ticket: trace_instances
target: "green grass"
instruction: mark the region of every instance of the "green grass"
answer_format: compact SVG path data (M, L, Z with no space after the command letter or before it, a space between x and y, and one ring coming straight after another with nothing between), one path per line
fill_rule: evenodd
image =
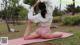
M80 26L61 26L63 27L58 27L60 28L54 30L58 31L62 31L74 33L75 34L71 37L69 37L64 39L60 39L49 41L52 43L56 45L80 45Z
M15 33L10 32L9 33L5 23L0 23L0 32L4 32L4 34L1 34L0 37L9 37L9 39L19 38L19 37L23 36L23 34L25 30L26 24L16 25L14 26L10 24L9 25L10 28L14 28L18 31L20 32L13 32Z
M49 42L55 45L80 45L80 26L61 26L61 25L58 27L51 30L54 31L62 31L74 33L74 36L63 39L52 40L50 41ZM25 29L26 25L24 24L20 25L16 25L15 28L15 29L19 31L20 32L13 32L15 33L9 32L8 33L7 28L5 23L0 23L0 32L6 32L6 34L4 34L0 35L0 37L4 37L5 36L9 37L9 39L13 39L18 38L22 36L23 36ZM10 27L12 27L14 26L10 24Z

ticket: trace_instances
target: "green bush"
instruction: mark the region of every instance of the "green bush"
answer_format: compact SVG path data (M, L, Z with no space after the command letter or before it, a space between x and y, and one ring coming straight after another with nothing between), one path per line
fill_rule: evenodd
M56 7L53 12L53 16L61 16L65 14L64 11L61 11Z
M53 22L56 23L61 22L61 16L57 16L53 17Z
M76 25L80 24L80 15L76 15L72 16L64 16L62 19L63 24L68 25Z
M24 0L24 3L27 4L31 5L31 6L35 4L37 0Z

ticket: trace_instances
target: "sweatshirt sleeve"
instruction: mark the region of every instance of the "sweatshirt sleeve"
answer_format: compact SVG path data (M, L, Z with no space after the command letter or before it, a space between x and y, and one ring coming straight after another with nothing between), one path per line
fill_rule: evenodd
M35 23L39 23L40 22L39 17L39 15L33 15L34 10L33 7L29 10L28 15L28 19Z

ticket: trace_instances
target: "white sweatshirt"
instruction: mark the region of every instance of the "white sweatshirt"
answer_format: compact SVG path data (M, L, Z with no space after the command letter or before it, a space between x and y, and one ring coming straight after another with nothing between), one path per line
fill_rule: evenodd
M31 9L29 5L28 7L28 5L23 3L23 0L21 0L19 3L19 4L29 11L28 14L28 19L35 23L38 23L42 26L49 26L49 28L51 24L53 19L52 13L54 9L53 10L52 2L51 2L48 0L40 1L43 2L46 4L47 15L46 13L46 18L43 18L41 15L41 13L39 13L33 16L33 11L34 13L33 6Z

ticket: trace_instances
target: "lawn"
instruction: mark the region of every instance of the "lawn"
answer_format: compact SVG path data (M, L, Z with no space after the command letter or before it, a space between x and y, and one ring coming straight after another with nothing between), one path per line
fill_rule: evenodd
M58 23L59 24L57 28L51 28L52 31L62 31L74 33L74 36L68 38L62 39L52 40L48 42L51 43L54 45L80 45L80 26L65 26L61 25ZM26 25L25 24L17 25L16 24L15 29L19 31L20 32L15 32L11 33L13 32L9 32L8 33L7 28L5 23L0 23L0 33L2 32L6 32L4 34L0 34L0 38L1 37L2 37L6 36L10 38L8 39L13 39L18 38L22 36L23 36L25 29ZM10 27L13 27L13 25L10 24ZM56 24L55 23L55 25L56 25Z
M68 32L70 32L74 33L74 36L68 38L55 40L49 41L52 43L56 45L80 45L80 26L62 26L56 29L52 29L55 30Z
M17 25L13 26L12 24L9 24L10 28L13 28L17 30L18 31L20 32L8 32L8 30L5 23L0 23L0 33L3 33L4 31L4 34L0 34L0 37L9 37L9 39L12 39L17 38L23 36L24 31L26 26L26 24Z

